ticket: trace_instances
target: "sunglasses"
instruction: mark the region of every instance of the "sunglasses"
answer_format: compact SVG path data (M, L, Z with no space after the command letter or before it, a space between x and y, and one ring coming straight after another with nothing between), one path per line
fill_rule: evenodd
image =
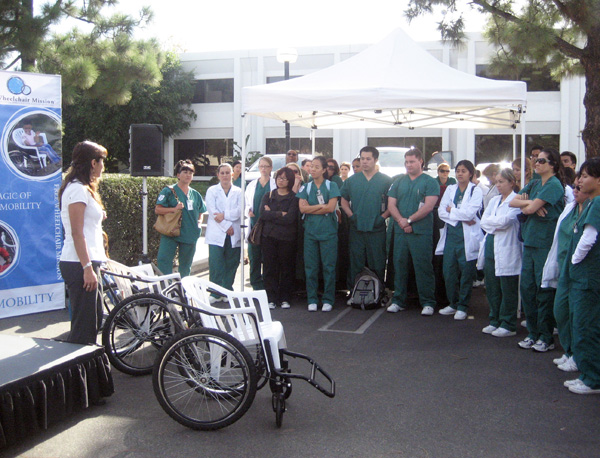
M287 153L287 156L297 156L297 153Z
M440 173L449 173L450 171L451 170L446 170L442 169L441 171L440 169Z
M575 186L574 189L578 191L581 191L581 186L579 185L577 186Z
M550 163L550 161L548 159L544 158L538 158L534 160L536 163L543 164Z

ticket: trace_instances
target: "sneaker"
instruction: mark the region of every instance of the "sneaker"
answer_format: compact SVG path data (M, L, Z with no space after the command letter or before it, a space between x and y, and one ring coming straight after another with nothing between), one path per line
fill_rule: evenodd
M350 306L353 304L353 300L351 296L347 301L347 305Z
M289 309L290 307L290 306L289 302L285 301L284 300L281 304L281 308L284 309Z
M308 311L311 312L316 312L318 308L317 305L318 304L313 303L308 305Z
M568 380L563 383L564 386L568 388L571 386L573 386L583 384L582 380L578 378L576 379Z
M404 311L405 310L405 306L401 306L395 303L392 303L391 305L386 308L387 312L394 313L396 313L400 311Z
M486 334L491 334L498 329L498 328L492 325L488 325L482 329L482 332Z
M566 362L557 366L560 370L567 372L574 372L578 371L578 369L577 365L572 356L568 358Z
M522 322L520 323L522 327L527 328L527 324L526 320L522 320L524 321L520 321Z
M434 313L434 308L431 306L426 306L422 308L421 315L426 316L432 316Z
M570 357L566 354L564 354L559 358L553 359L553 363L558 366L559 365L564 364L569 358Z
M447 306L446 308L440 309L438 313L444 315L453 315L456 313L456 309L450 306Z
M220 302L221 299L213 296L209 296L209 303L212 304L217 303L215 302Z
M276 308L276 304L272 302L269 302L269 309L274 309Z
M500 327L490 334L495 337L506 337L515 336L517 332L513 331L510 331L504 328Z
M523 349L528 349L532 348L535 343L535 341L529 337L526 337L525 339L519 342L518 341L518 346Z
M533 350L539 352L546 352L554 349L554 344L548 344L542 340L538 340L532 347Z
M322 307L322 311L325 312L330 312L332 309L333 308L331 304L325 303L324 303Z
M484 280L477 280L473 282L473 287L477 287L485 285L484 284Z
M463 311L456 311L456 312L454 315L454 320L465 320L467 317L467 313Z
M568 386L569 391L570 391L576 394L600 394L600 389L594 389L584 384L586 383L581 382L581 383Z

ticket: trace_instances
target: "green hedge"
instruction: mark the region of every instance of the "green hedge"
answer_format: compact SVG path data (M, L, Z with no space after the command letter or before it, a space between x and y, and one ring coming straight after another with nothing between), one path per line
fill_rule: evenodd
M142 257L143 246L142 233L142 190L143 178L120 174L103 174L99 189L100 194L107 213L107 218L103 223L103 228L109 237L109 252L112 259L127 265L136 265ZM160 240L160 235L152 228L156 218L154 210L156 200L159 192L166 186L176 183L176 178L160 177L147 177L148 199L148 256L155 264Z

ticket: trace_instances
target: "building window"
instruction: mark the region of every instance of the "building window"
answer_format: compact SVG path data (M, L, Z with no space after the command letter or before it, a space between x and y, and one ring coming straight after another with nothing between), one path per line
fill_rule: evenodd
M268 84L284 81L285 79L283 75L279 76L275 76L267 77L266 79L266 83ZM289 79L292 79L300 77L302 75L297 75L291 76L290 74Z
M431 158L433 153L442 150L442 137L368 137L368 145L376 147L404 147L409 148L414 146L423 152L425 160L424 161L426 164Z
M490 65L476 65L476 75L482 77L499 80L503 80L522 81L527 83L527 90L531 92L540 91L560 91L560 82L552 78L548 69L544 67L538 68L530 64L523 64L513 70L501 72L493 70Z
M234 81L232 77L227 79L220 79L198 80L195 81L195 91L192 103L226 103L234 101Z
M497 162L505 161L509 162L513 160L513 135L475 135L475 158L476 164L482 163ZM531 146L540 145L544 147L557 149L560 141L560 135L526 135L526 151L528 157ZM521 135L516 135L516 157L520 157L521 145Z
M329 158L333 156L333 138L329 137L315 138L315 151L320 154ZM266 154L277 154L286 153L286 138L266 138ZM302 154L312 154L312 143L310 139L304 138L291 138L291 149L298 150Z
M198 139L194 140L174 140L174 160L176 164L179 160L190 159L194 164L196 169L195 176L215 176L218 166L221 162L223 157L232 155L233 149L233 139Z

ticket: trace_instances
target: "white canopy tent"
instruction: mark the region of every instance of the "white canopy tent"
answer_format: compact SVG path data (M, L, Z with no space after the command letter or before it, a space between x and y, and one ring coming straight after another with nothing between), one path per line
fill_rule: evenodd
M525 111L527 90L525 82L492 80L461 72L439 61L410 38L399 28L385 39L350 58L332 66L292 80L242 88L242 110L244 114L265 117L312 129L359 129L401 127L412 129L419 128L516 129L520 124L522 136L521 146L523 159L525 146L525 124L522 116ZM242 127L242 138L246 138L246 122ZM243 142L242 163L245 163L246 151Z

